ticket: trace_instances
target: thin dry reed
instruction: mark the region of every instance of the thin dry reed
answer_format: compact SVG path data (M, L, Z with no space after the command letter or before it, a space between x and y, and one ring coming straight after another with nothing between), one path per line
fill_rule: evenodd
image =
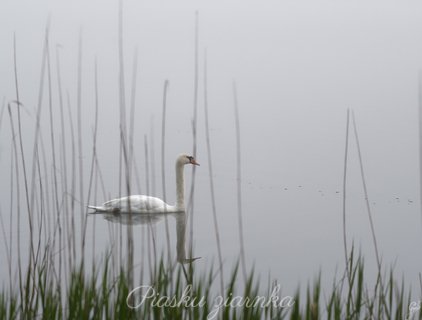
M347 109L346 128L345 143L344 162L343 169L344 167L343 174L343 192L342 196L343 204L342 202L343 224L343 241L345 260L345 264L348 280L350 284L351 281L351 271L348 267L348 254L349 252L347 246L346 222L346 211L347 179L347 171L348 157L349 135L349 129L350 111L351 110Z
M193 144L192 147L192 154L196 159L197 153L197 124L198 102L199 71L199 58L198 54L199 50L199 13L195 11L194 41L194 67L193 90L193 108L192 131ZM190 247L189 251L191 256L193 256L193 237L194 229L193 231L194 219L194 195L196 175L196 166L192 166L191 185L187 210L188 216L189 214L190 224L189 239Z
M236 165L237 197L238 226L239 233L240 255L240 260L242 271L245 280L246 282L247 277L245 255L244 241L243 228L243 222L242 211L243 213L242 204L242 196L241 173L241 151L240 128L240 124L238 103L237 88L236 84L237 83L233 82L233 91L234 109L234 113L236 133Z
M212 209L214 226L215 235L217 247L218 260L219 264L220 282L220 288L221 292L224 292L224 281L223 262L221 245L220 238L217 215L216 204L213 175L212 156L210 136L209 121L208 100L207 65L207 57L205 51L204 64L204 107L205 129L206 141L208 160L210 191Z
M166 195L165 162L165 149L166 123L167 97L168 93L169 81L165 79L164 84L163 92L162 113L162 128L161 135L162 133L161 146L161 168L162 182L163 202L167 203ZM165 216L165 224L166 236L168 255L168 260L171 265L170 247L171 249L170 239L170 235L167 216Z
M364 171L363 162L360 144L356 123L354 112L352 110L352 120L355 138L357 147L359 163L363 189L365 198L365 203L367 211L371 232L374 248L375 254L378 270L378 279L377 283L379 283L381 292L384 292L384 288L382 274L382 267L378 247L377 240L375 232L375 228L372 215L367 188L366 180ZM383 299L383 304L388 315L390 314L388 308L388 304Z

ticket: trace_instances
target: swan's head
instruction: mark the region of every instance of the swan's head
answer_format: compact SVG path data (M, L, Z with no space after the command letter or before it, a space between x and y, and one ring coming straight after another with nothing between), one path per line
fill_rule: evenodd
M197 163L194 157L186 154L180 154L177 160L178 165L179 164L184 165L188 164L197 165L199 166L199 163Z

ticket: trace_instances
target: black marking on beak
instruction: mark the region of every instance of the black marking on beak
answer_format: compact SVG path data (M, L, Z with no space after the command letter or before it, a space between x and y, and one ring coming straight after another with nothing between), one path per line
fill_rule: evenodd
M194 165L198 165L199 167L199 163L197 163L193 156L187 156L187 158L188 158L190 163Z

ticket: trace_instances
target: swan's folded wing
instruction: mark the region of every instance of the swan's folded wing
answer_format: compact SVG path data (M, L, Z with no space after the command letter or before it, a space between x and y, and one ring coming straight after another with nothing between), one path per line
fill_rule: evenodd
M129 212L129 211L142 213L143 212L163 212L167 208L171 208L165 202L158 198L142 195L132 195L132 196L115 199L109 201L103 204L103 207L107 208L111 211Z
M137 211L144 212L142 211L148 212L163 211L167 205L166 204L165 202L158 198L149 196L141 195L137 196L131 196L130 199L130 207Z

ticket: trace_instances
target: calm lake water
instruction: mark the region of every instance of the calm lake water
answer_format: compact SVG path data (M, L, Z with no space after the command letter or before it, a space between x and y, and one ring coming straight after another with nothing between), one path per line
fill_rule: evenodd
M304 286L321 272L324 287L330 289L335 276L339 280L344 269L343 231L342 227L343 169L347 107L355 112L371 209L379 251L385 268L393 267L399 280L403 274L404 282L418 291L422 257L418 249L422 239L422 223L419 193L418 70L422 64L421 12L408 7L368 4L365 11L345 3L334 8L323 1L322 7L334 10L332 14L321 9L291 4L271 4L266 7L245 6L245 11L230 6L227 13L219 15L219 25L213 20L221 5L200 5L200 18L197 161L201 164L196 171L193 221L187 216L186 250L189 259L190 231L192 226L195 264L201 271L217 265L217 251L211 201L204 118L204 52L207 47L209 120L217 217L225 274L229 274L239 257L240 250L237 206L236 143L232 88L233 79L237 82L240 118L242 213L246 263L266 283L268 275L282 283L283 293L293 295L299 285ZM11 247L12 271L18 262L18 237L22 262L27 259L30 241L20 149L19 144L15 154L7 105L11 105L15 135L18 129L13 67L13 30L16 30L23 144L30 191L46 202L34 202L35 208L48 207L49 216L39 219L39 209L32 211L37 228L43 220L41 237L46 244L57 229L57 216L66 221L62 208L74 199L75 238L82 234L81 217L85 217L84 205L97 205L127 193L119 186L119 91L116 7L107 6L94 22L88 19L96 8L86 9L81 19L86 25L82 32L81 116L78 122L78 84L77 69L79 20L70 15L61 22L66 7L53 7L50 43L52 86L52 116L56 162L53 166L47 72L45 68L38 146L40 175L32 166L39 92L45 12L40 8L33 20L17 25L9 18L0 34L6 45L0 54L2 95L4 99L0 122L0 208L4 231L1 236L0 259L7 262L7 246ZM138 59L134 124L134 151L137 173L133 172L132 192L163 197L161 169L161 123L164 80L169 79L165 148L166 200L171 203L175 202L174 161L180 152L192 153L195 6L187 1L176 10L170 3L162 15L159 4L140 8L129 2L125 8L125 92L128 124L135 47ZM347 177L347 241L364 255L366 270L371 277L378 272L361 179L356 142L351 130ZM108 249L125 237L126 227L97 215L88 215L86 219L86 259L100 261ZM140 270L147 264L148 248L155 244L158 254L167 248L166 221L163 217L151 224L143 222L134 226L135 266ZM98 136L96 153L101 174L96 171L90 202L88 198L95 120L95 56L98 69ZM177 216L168 216L167 220L172 258L176 259L178 249ZM60 57L63 102L65 113L63 127L60 117L60 100L56 61ZM1 283L9 282L8 264L0 265ZM186 167L186 195L189 195L192 171ZM83 203L80 195L79 164L83 167ZM81 127L82 158L78 148L78 123ZM19 193L16 182L16 154L19 167ZM58 193L59 216L56 209L55 189ZM145 140L148 147L148 167L145 158ZM67 183L64 179L64 161L67 165ZM15 7L9 11L23 19ZM60 187L54 188L54 171ZM17 213L18 200L21 212L19 223ZM62 152L64 134L66 158ZM72 125L75 142L72 150ZM76 173L72 178L72 163Z

